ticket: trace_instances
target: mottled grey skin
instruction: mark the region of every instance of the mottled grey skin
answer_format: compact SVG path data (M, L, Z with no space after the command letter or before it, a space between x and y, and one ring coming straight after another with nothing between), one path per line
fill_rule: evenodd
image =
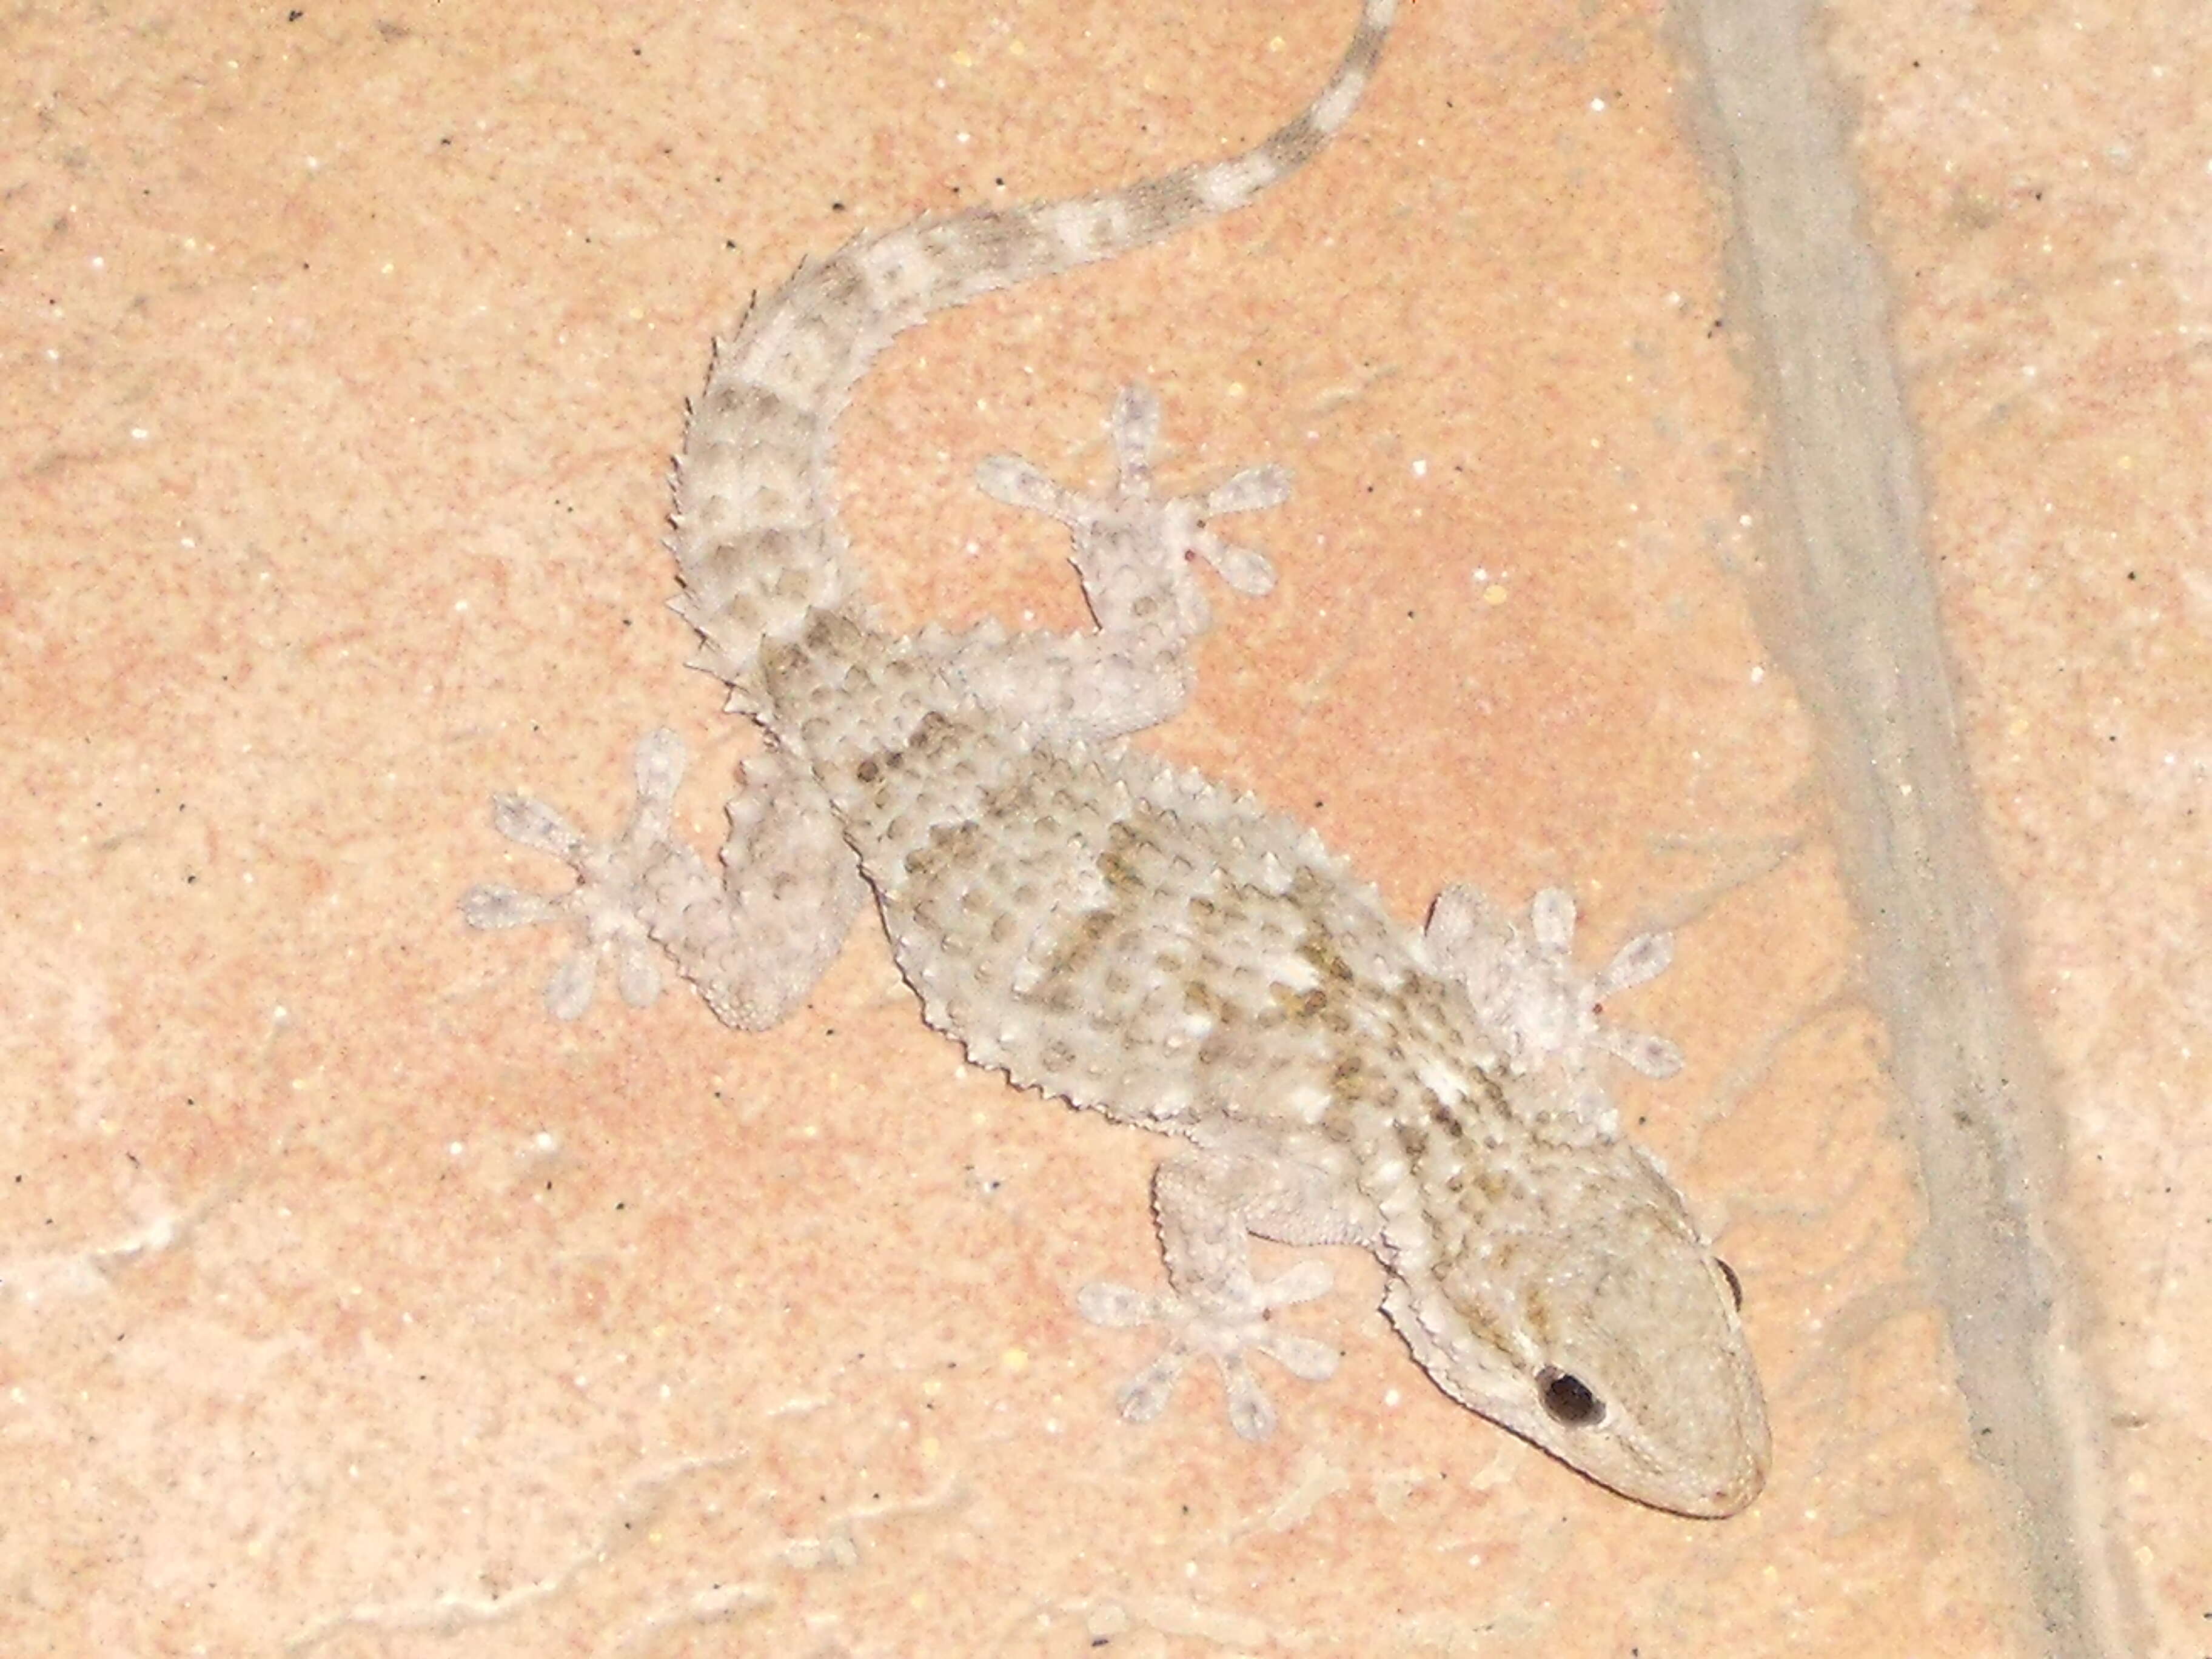
M509 836L568 860L582 880L558 900L478 888L464 906L477 926L563 921L585 944L548 991L556 1014L583 1011L596 957L612 956L627 999L648 1000L668 957L726 1022L760 1030L797 1007L872 893L927 1021L1015 1082L1185 1142L1161 1164L1153 1192L1170 1290L1086 1289L1079 1306L1098 1323L1166 1326L1168 1350L1121 1395L1126 1416L1153 1416L1192 1358L1219 1366L1239 1432L1263 1436L1275 1419L1246 1358L1255 1350L1312 1379L1329 1374L1336 1356L1272 1317L1327 1287L1314 1265L1255 1282L1248 1238L1367 1248L1389 1273L1384 1307L1419 1363L1449 1395L1622 1493L1686 1515L1728 1516L1757 1495L1770 1456L1764 1406L1737 1313L1735 1286L1652 1161L1621 1139L1596 1068L1608 1054L1659 1075L1680 1063L1667 1045L1600 1026L1597 1004L1665 965L1663 939L1638 939L1594 977L1571 968L1572 905L1547 892L1525 932L1464 888L1440 896L1425 934L1401 927L1310 831L1119 741L1174 714L1191 694L1190 644L1211 623L1196 562L1252 595L1273 585L1266 560L1218 539L1207 520L1280 501L1288 485L1273 469L1248 471L1200 496L1155 500L1148 475L1159 411L1142 393L1125 393L1111 423L1120 478L1100 497L1067 491L1018 460L986 463L985 489L1067 524L1096 632L891 635L873 625L837 525L830 469L835 421L860 372L898 331L987 290L1112 255L1245 204L1309 159L1348 116L1382 50L1393 0L1367 0L1352 45L1315 105L1245 156L1075 203L973 213L862 238L793 277L720 348L679 466L673 545L706 667L771 740L733 803L720 877L666 832L682 751L665 732L640 747L638 815L619 841L594 847L538 802L504 798L497 821Z

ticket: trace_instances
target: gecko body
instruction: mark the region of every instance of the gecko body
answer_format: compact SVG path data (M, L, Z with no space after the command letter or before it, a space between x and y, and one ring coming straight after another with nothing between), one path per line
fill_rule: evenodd
M1770 1455L1764 1404L1737 1311L1740 1290L1656 1164L1620 1136L1597 1068L1608 1054L1657 1075L1680 1063L1668 1045L1600 1024L1598 1005L1666 965L1666 940L1639 938L1593 976L1572 968L1572 904L1551 890L1517 923L1467 888L1447 888L1419 933L1403 927L1310 830L1124 741L1180 709L1191 692L1190 644L1211 624L1200 566L1252 596L1273 586L1267 561L1218 537L1212 520L1281 501L1288 483L1276 469L1249 469L1200 495L1158 499L1150 484L1159 410L1146 393L1125 392L1109 422L1119 477L1103 494L1076 494L1009 458L984 464L985 489L1066 524L1095 631L890 634L873 621L835 507L834 424L865 368L898 331L987 291L1115 255L1242 206L1305 163L1349 116L1380 58L1395 0L1365 0L1350 46L1307 109L1245 155L1073 202L974 211L865 236L801 270L720 344L678 462L672 541L698 658L769 738L732 802L720 872L668 833L683 751L665 732L640 744L636 815L623 836L595 845L538 801L503 796L495 820L508 837L568 860L580 880L556 898L484 886L463 902L475 926L561 922L581 940L547 992L554 1013L580 1014L599 958L611 958L625 999L649 1001L670 960L727 1024L763 1030L797 1008L872 897L928 1022L1016 1083L1180 1140L1153 1183L1168 1287L1088 1286L1078 1304L1097 1323L1165 1328L1166 1350L1120 1395L1125 1416L1152 1417L1193 1358L1221 1370L1238 1432L1263 1437L1275 1416L1247 1356L1264 1352L1301 1377L1325 1377L1336 1356L1273 1316L1327 1288L1316 1264L1256 1279L1248 1239L1364 1246L1388 1269L1385 1310L1420 1364L1449 1395L1626 1495L1688 1515L1733 1514L1758 1493Z

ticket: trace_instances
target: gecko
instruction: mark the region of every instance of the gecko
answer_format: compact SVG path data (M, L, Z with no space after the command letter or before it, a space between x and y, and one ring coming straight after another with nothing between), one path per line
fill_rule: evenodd
M1103 491L1070 490L1025 460L994 456L975 475L987 494L1062 523L1095 628L1066 634L981 625L894 635L875 620L837 510L833 462L837 420L867 367L900 332L988 292L1115 257L1245 206L1304 167L1346 122L1378 66L1397 0L1364 0L1349 46L1310 104L1247 152L1078 198L921 217L806 262L717 343L675 467L670 539L700 667L765 737L730 802L719 871L671 832L684 745L663 730L637 745L634 813L617 837L595 842L533 797L497 797L496 830L572 867L574 884L556 895L483 884L461 902L475 927L556 924L576 939L544 994L551 1014L581 1016L603 963L631 1006L652 1002L670 963L728 1026L759 1032L794 1012L872 903L927 1023L1016 1085L1176 1139L1152 1182L1164 1286L1086 1285L1075 1306L1092 1323L1164 1331L1163 1351L1117 1394L1122 1417L1151 1420L1194 1361L1218 1370L1236 1432L1262 1439L1277 1422L1252 1357L1321 1382L1339 1356L1277 1317L1330 1287L1318 1260L1260 1278L1249 1240L1364 1248L1386 1270L1382 1310L1415 1360L1449 1397L1627 1498L1684 1516L1728 1516L1758 1495L1771 1461L1765 1405L1741 1318L1741 1289L1656 1161L1623 1136L1601 1072L1610 1060L1662 1077L1680 1064L1673 1045L1601 1022L1602 1004L1668 965L1670 939L1641 935L1591 974L1575 965L1573 901L1547 888L1521 918L1464 885L1443 889L1419 930L1402 925L1310 829L1127 740L1177 713L1194 693L1193 645L1212 624L1205 574L1255 599L1274 584L1270 561L1213 526L1288 498L1281 468L1250 467L1198 494L1158 497L1151 480L1163 416L1150 392L1123 391L1107 421L1116 477Z

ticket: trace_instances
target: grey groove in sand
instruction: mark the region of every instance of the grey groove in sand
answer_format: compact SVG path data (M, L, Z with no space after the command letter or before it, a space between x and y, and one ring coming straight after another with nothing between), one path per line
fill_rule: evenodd
M2078 1290L2049 1223L2063 1161L2063 1127L2036 1035L2018 1000L2006 936L2007 900L1987 854L1956 726L1934 585L1923 545L1918 459L1888 334L1882 271L1863 233L1841 102L1826 76L1813 0L1686 0L1677 38L1697 76L1705 155L1732 217L1729 276L1739 352L1763 398L1768 462L1759 493L1768 568L1756 591L1761 629L1816 720L1840 864L1864 931L1869 992L1891 1036L1891 1064L1929 1216L1918 1259L1947 1324L1978 1453L1990 1474L2032 1622L2027 1650L2060 1659L2118 1659L2142 1628L2129 1577L2107 1532L2096 1379L2080 1371Z

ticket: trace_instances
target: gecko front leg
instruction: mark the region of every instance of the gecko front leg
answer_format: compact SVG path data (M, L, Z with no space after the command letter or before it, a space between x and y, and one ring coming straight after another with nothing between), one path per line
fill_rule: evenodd
M1249 1240L1254 1235L1294 1244L1365 1243L1367 1231L1342 1194L1340 1178L1262 1146L1241 1147L1227 1143L1176 1153L1160 1164L1153 1184L1154 1206L1170 1289L1148 1292L1103 1282L1085 1286L1078 1296L1078 1310L1092 1323L1117 1328L1160 1326L1170 1336L1163 1353L1117 1392L1121 1414L1130 1422L1151 1421L1163 1412L1177 1380L1194 1358L1209 1359L1223 1375L1232 1427L1242 1438L1263 1440L1274 1428L1276 1414L1249 1361L1249 1353L1264 1353L1302 1381L1320 1382L1334 1375L1340 1357L1328 1344L1281 1330L1271 1320L1274 1310L1320 1297L1329 1291L1333 1278L1326 1264L1309 1260L1270 1280L1260 1281L1250 1269Z
M673 797L686 765L682 743L671 731L659 730L641 740L635 754L636 802L629 825L611 842L592 844L550 805L526 796L501 796L495 802L494 823L507 838L568 862L579 878L569 892L550 896L489 884L471 889L461 903L465 920L481 929L556 923L574 929L577 945L546 987L547 1008L562 1020L580 1017L592 1000L599 962L611 962L623 1000L637 1007L651 1003L661 988L658 957L665 951L723 1022L741 1030L767 1030L797 1006L837 953L867 890L822 787L805 768L771 750L744 763L744 788L728 803L730 833L720 854L721 877L670 833Z
M1500 1043L1509 1068L1524 1076L1556 1063L1572 1084L1573 1098L1594 1121L1611 1113L1610 1103L1594 1072L1596 1055L1608 1054L1648 1078L1665 1079L1681 1070L1683 1057L1674 1044L1654 1035L1619 1029L1601 1017L1609 998L1661 975L1673 960L1673 938L1667 933L1644 933L1630 940L1595 973L1585 973L1573 960L1577 907L1565 890L1548 887L1534 896L1526 925L1515 922L1484 895L1468 886L1444 888L1431 908L1423 939L1435 965L1463 984L1483 1022Z

